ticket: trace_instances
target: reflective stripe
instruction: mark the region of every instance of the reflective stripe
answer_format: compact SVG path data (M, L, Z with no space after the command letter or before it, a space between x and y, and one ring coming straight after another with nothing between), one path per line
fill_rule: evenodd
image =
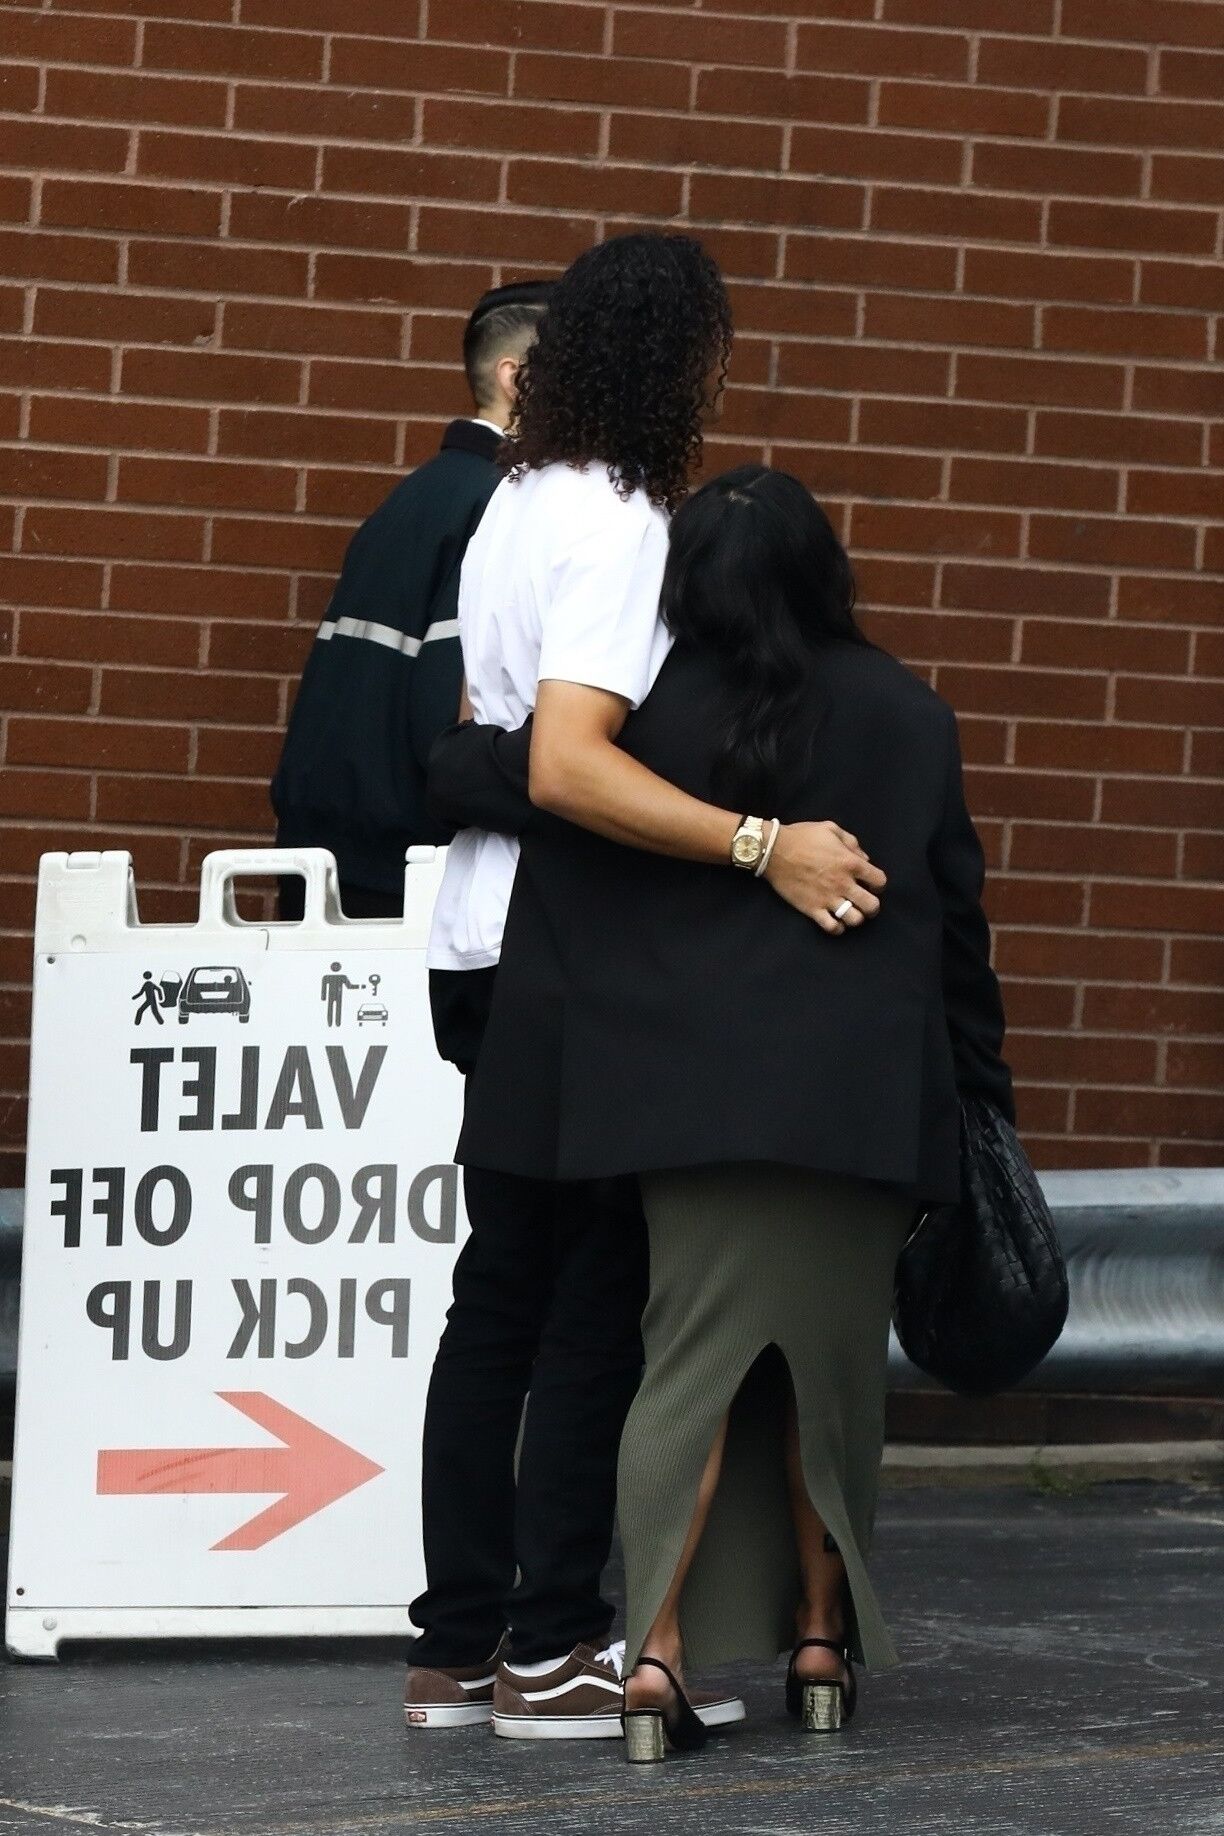
M325 619L320 626L317 635L317 641L326 641L337 635L370 641L410 657L417 657L424 643L459 637L459 623L457 619L438 621L427 630L424 639L418 639L384 624L346 616L337 620Z

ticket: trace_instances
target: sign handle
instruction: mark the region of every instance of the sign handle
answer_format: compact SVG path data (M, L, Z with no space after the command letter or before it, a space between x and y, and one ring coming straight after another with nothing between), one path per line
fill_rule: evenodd
M303 924L317 925L343 922L335 857L326 849L267 849L218 850L207 855L202 863L200 889L200 924L210 923L244 927L234 901L233 882L239 876L279 877L296 875L305 880Z

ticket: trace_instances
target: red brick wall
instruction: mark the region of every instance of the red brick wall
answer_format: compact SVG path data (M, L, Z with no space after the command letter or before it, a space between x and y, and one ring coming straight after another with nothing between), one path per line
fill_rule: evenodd
M1224 7L1212 0L392 0L50 0L0 8L0 150L0 703L3 719L0 1070L7 1144L20 1143L33 874L43 848L132 846L147 917L187 917L203 851L269 831L265 789L289 695L350 529L463 403L454 361L464 308L486 284L563 263L591 240L629 222L695 224L732 277L740 334L717 465L758 454L795 470L841 513L877 635L930 677L961 711L972 801L995 868L991 892L1027 1134L1040 1165L1218 1161L1224 1103L1220 870L1224 393L1220 356Z

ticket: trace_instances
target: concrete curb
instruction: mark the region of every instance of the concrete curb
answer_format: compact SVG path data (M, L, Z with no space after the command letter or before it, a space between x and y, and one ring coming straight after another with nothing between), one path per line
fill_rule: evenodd
M1105 1443L1094 1445L1044 1445L965 1448L895 1444L885 1447L881 1484L890 1488L921 1486L1025 1486L1052 1493L1079 1490L1101 1482L1125 1480L1224 1482L1224 1440L1171 1443Z

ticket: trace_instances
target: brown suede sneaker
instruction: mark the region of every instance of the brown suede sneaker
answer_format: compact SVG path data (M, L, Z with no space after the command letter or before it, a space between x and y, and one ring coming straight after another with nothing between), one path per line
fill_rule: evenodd
M612 1650L597 1654L591 1646L580 1645L548 1673L524 1676L503 1663L498 1671L493 1693L493 1723L495 1735L520 1739L620 1739L623 1692L616 1656Z
M408 1728L446 1728L489 1724L493 1711L495 1678L504 1653L504 1640L490 1659L478 1666L434 1669L408 1668L404 1690L404 1720Z

